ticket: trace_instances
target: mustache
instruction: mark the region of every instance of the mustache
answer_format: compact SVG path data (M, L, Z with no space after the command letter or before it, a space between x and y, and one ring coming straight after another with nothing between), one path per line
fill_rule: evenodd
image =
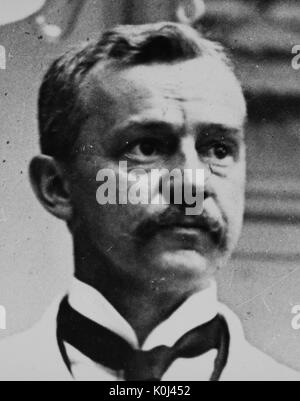
M161 230L174 227L196 228L208 234L215 245L221 249L226 248L228 233L228 223L226 217L222 215L221 219L213 216L205 209L201 215L197 216L185 216L180 210L173 208L166 209L166 211L159 215L152 216L151 218L147 219L140 224L135 231L135 235L138 240L143 242L151 239Z

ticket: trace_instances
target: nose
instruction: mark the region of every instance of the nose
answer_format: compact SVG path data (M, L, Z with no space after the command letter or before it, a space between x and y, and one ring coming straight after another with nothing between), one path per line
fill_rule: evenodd
M199 154L196 148L195 138L191 137L187 137L182 139L181 147L180 152L180 168L183 170L196 172L194 171L200 170L204 171L204 176L206 182L211 173L209 166L200 159ZM188 179L186 182L187 185L195 185L196 183Z
M178 202L176 202L175 197L179 192L184 194L182 200L181 207L185 208L189 206L193 206L198 202L210 196L209 184L208 183L211 173L210 167L202 161L196 149L195 138L187 137L189 138L183 138L178 155L176 166L175 165L176 170L180 171L181 179L179 180L172 178L169 183L170 186L171 204L175 204L179 206ZM181 189L177 187L181 185Z

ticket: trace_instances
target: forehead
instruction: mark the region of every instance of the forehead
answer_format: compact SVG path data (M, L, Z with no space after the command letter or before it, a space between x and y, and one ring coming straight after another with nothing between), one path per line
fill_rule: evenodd
M182 119L197 123L214 123L237 127L242 127L246 114L245 102L240 85L232 72L222 63L215 60L203 58L174 64L154 64L146 66L137 66L114 70L97 67L90 73L82 88L81 96L89 115L100 118L108 125L119 125L126 124L127 120L143 119L164 120L168 123L182 123Z

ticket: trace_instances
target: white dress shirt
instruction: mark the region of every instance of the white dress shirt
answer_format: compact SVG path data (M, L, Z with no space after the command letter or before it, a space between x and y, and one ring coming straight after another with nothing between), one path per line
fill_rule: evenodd
M44 316L33 328L26 332L9 338L0 343L0 381L75 381L123 381L121 372L113 372L95 363L70 346L66 345L68 356L71 362L72 370L72 375L64 362L57 340L57 317L63 294L49 307ZM221 376L220 381L300 381L300 374L280 364L251 345L247 341L239 318L224 304L217 302L216 288L213 283L209 289L192 297L166 321L154 330L147 339L143 349L147 349L157 345L171 345L180 337L192 328L212 319L218 313L224 316L228 324L231 337L228 362ZM89 318L109 328L125 338L133 345L137 346L137 339L132 329L107 301L91 288L75 281L71 293L71 306ZM187 381L208 381L212 373L216 351L212 351L198 358L177 360L166 373L162 380Z
M211 285L206 289L192 296L169 318L153 330L144 343L142 350L147 351L159 346L165 345L171 347L184 335L191 330L210 321L215 318L218 313L217 291L215 282L211 282ZM69 295L69 302L73 309L93 321L101 325L114 332L128 341L135 349L139 348L138 339L133 329L128 323L106 299L101 294L91 287L83 283L76 279L74 279ZM212 374L214 369L214 362L217 355L217 351L213 350L201 356L193 359L180 359L176 361L164 375L163 381L172 381L183 380L208 381ZM69 344L65 344L68 357L71 363L72 374L76 380L116 381L123 381L124 379L121 372L112 371L100 365L96 364Z

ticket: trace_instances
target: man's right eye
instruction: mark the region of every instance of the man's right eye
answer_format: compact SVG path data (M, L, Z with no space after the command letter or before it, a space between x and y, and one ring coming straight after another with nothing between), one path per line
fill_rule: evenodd
M152 162L156 160L164 154L165 152L163 144L156 140L146 139L136 143L128 149L125 154L125 157L129 159L134 160L141 162Z

